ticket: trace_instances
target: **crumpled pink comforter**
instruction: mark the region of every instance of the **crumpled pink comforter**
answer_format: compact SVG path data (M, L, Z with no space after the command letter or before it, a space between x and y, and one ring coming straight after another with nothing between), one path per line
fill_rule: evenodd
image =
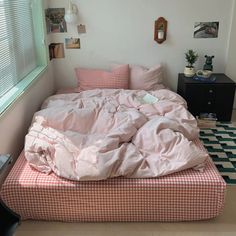
M186 109L186 102L177 94L165 89L149 92L159 100L154 103L145 102L141 99L148 93L144 91L118 90L98 90L83 91L77 94L65 94L52 96L45 101L41 110L34 115L33 121L25 140L25 156L31 166L40 171L48 174L54 171L57 175L74 180L100 180L120 176L131 178L146 178L162 176L189 168L201 166L208 156L206 152L199 149L192 141L198 138L199 131L196 120Z

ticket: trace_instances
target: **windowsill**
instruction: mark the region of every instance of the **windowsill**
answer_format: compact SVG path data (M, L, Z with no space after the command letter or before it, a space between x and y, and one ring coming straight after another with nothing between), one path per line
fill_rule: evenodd
M15 103L27 90L37 79L41 74L46 70L47 66L39 66L35 69L21 81L8 92L1 98L0 99L0 118L11 106L11 105Z

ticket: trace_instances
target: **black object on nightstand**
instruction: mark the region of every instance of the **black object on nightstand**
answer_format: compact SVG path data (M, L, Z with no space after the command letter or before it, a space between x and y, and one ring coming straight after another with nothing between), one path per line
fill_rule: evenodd
M198 116L202 113L215 113L218 120L221 121L231 121L235 91L235 83L228 77L224 74L211 74L216 79L213 81L201 81L190 78L185 77L184 74L179 74L178 79L178 87L177 91L179 95L180 95L186 100L188 105L188 109L194 116Z
M20 216L18 215L8 208L0 198L0 235L3 236L10 236L14 235L16 228L19 225L20 221ZM5 168L9 165L12 161L11 157L7 155L0 155L0 178L1 178Z

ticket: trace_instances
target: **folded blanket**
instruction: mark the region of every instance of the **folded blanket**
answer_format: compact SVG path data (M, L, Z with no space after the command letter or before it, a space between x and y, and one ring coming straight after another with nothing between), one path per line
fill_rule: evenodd
M45 101L41 110L34 115L33 121L25 140L25 156L31 166L40 171L48 174L52 171L58 175L72 180L100 180L113 177L122 176L130 178L146 178L162 176L202 164L208 157L207 153L198 148L193 141L198 138L199 131L196 120L186 109L186 102L177 94L165 89L151 92L132 90L109 90L94 90L86 91L76 94L63 94L52 96Z

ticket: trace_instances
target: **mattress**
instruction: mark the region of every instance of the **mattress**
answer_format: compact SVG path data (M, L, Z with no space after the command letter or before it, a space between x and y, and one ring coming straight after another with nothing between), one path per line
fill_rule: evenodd
M100 181L81 182L68 180L58 177L54 174L46 175L31 168L26 161L22 152L2 187L1 192L1 196L7 205L17 213L20 214L23 220L29 219L53 221L76 222L117 222L160 221L165 222L202 220L212 218L218 216L223 209L225 197L226 185L219 173L210 159L207 162L205 170L202 172L191 169L183 171L163 177L150 179L137 179L117 178ZM201 145L199 140L197 145Z

